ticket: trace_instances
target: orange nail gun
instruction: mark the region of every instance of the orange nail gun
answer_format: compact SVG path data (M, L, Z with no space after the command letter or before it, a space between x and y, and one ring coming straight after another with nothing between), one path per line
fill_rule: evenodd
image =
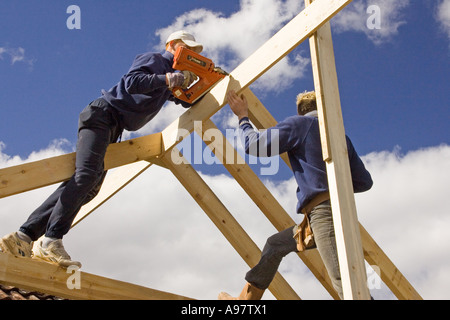
M184 89L177 87L173 88L172 91L175 98L182 100L191 104L195 103L199 99L213 88L214 85L228 74L220 68L216 67L211 60L195 52L184 47L179 47L174 56L174 61L173 68L182 71L187 70L192 72L198 76L199 80L189 87L190 88Z

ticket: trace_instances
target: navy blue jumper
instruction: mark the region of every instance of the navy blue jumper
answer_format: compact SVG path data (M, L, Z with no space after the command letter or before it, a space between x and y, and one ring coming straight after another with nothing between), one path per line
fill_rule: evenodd
M298 185L297 192L297 213L300 213L304 206L312 200L315 196L328 190L328 185L325 162L323 160L318 119L315 117L294 115L280 122L275 126L260 133L254 130L247 117L240 120L240 127L241 139L245 147L246 153L256 150L254 156L273 156L287 152L290 161L294 176ZM362 161L355 150L350 139L346 137L351 172L353 184L354 192L364 192L371 188L373 183L370 174L366 169ZM275 143L277 147L271 146Z
M61 184L53 194L40 206L34 211L20 229L34 241L44 234L48 237L60 239L69 231L75 217L82 206L94 198L100 189L106 174L104 167L104 159L108 145L117 141L121 135L124 129L131 131L138 130L155 117L168 99L186 108L191 106L174 98L167 86L165 80L165 73L175 72L172 67L174 55L166 50L164 53L145 53L137 56L127 74L122 77L118 84L108 91L102 91L102 96L89 104L80 114L79 119L76 155L75 172L71 179Z

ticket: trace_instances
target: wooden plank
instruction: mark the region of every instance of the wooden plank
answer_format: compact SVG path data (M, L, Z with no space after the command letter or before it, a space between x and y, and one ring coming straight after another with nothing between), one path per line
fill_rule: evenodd
M0 198L43 187L70 179L74 172L75 168L75 152L38 161L27 163L21 165L0 169ZM160 155L162 150L162 137L161 133L157 133L129 140L119 143L112 144L108 147L105 159L105 168L106 170Z
M295 225L296 223L279 203L245 161L223 135L211 120L208 120L199 128L200 132L196 132L210 148L228 171L263 213L279 232ZM297 253L300 258L334 299L340 299L337 293L334 289L325 267L317 250L308 250L308 251ZM208 136L213 133L213 137Z
M263 45L226 77L221 81L192 108L188 110L181 116L173 122L162 132L163 138L163 147L165 152L169 151L184 138L194 131L194 121L203 121L210 118L213 115L225 104L225 95L228 90L232 89L239 93L246 88L301 43L308 38L321 26L328 21L344 7L352 1L350 0L318 0L306 8Z
M255 266L259 261L261 255L261 251L210 188L204 181L196 171L180 153L177 158L182 160L182 164L174 164L171 153L168 153L161 159L199 205L247 264L251 267ZM296 300L300 298L283 277L277 272L275 277L269 288L271 292L277 299L288 300ZM176 147L172 150L179 152Z
M353 0L317 0L308 6L299 14L295 17L270 39L250 56L239 66L232 72L232 76L239 80L243 84L250 84L288 54L301 43L312 35L316 31L352 1Z
M36 291L53 295L63 298L78 300L192 300L191 298L148 288L121 281L111 279L84 272L68 269L61 268L56 265L28 258L19 258L9 254L0 253L0 283L7 285L11 285L25 290Z
M321 139L324 146L324 155L326 163L328 180L339 261L344 299L370 300L371 296L367 286L367 277L356 209L347 150L344 127L341 110L338 83L335 63L330 24L326 22L310 39L311 56L319 117L319 121L325 130L321 130ZM305 0L306 6L310 5L311 0Z

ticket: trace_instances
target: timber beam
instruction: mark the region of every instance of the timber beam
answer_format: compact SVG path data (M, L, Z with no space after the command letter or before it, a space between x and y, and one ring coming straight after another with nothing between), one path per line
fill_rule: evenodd
M32 190L50 185L70 179L75 170L75 166L76 152L23 164L2 169L0 169L0 198L9 196ZM160 155L162 151L162 147L161 132L117 143L109 144L105 158L105 170L111 169L117 167L142 160L146 160Z
M65 269L53 264L29 258L22 258L16 257L10 254L0 253L0 283L17 287L26 290L36 291L57 296L63 298L77 300L194 300L187 297L148 288L121 281L111 279L83 272L77 269Z

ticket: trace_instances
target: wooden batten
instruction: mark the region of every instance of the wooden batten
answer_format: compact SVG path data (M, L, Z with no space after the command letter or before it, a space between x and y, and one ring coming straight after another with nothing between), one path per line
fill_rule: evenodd
M77 300L192 300L191 298L148 288L83 272L77 269L67 269L61 268L56 265L29 258L19 258L9 254L0 253L0 283L15 286L22 289L41 292L57 296L63 298Z
M11 167L0 169L0 198L9 196L32 190L50 185L70 179L74 172L76 153L72 153L63 155ZM108 147L105 159L105 170L136 162L142 160L146 160L160 155L162 150L162 137L161 133L157 133L129 140L119 143L112 144Z

